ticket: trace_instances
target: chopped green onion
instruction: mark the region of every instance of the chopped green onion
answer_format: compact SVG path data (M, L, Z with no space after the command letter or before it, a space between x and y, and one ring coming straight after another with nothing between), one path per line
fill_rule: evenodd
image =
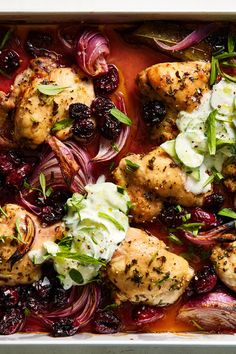
M41 172L39 176L39 180L41 188L42 193L45 199L46 197L46 178L44 174L44 173Z
M167 272L165 276L161 279L157 281L156 280L156 285L161 285L162 284L170 278L170 272Z
M118 144L112 143L111 146L114 151L119 152L119 147L116 145Z
M114 218L107 214L102 212L100 212L99 211L98 216L107 220L111 222L116 226L118 230L123 231L125 231L124 227Z
M183 243L177 236L171 233L168 237L169 241L170 241L175 244L180 245L184 244Z
M74 120L69 118L68 119L64 119L60 121L56 122L52 129L53 132L59 131L68 127L71 126Z
M131 126L132 124L132 120L126 115L122 112L116 108L112 108L109 113L122 123L126 125Z
M208 148L210 155L215 155L216 153L216 119L217 110L213 110L209 115L206 121L207 137Z
M232 53L225 52L221 54L215 56L215 59L220 60L228 58L231 58L236 57L236 52L230 52Z
M17 218L16 221L15 226L17 234L17 238L21 241L22 241L22 236L20 228L20 219Z
M216 60L214 56L212 57L211 66L210 82L210 85L213 85L215 82L218 74L217 65L216 66L217 62L217 58Z
M236 211L235 213L232 209L228 208L224 208L218 212L218 216L219 215L231 218L236 219Z
M128 159L125 159L126 165L126 170L129 172L135 172L136 170L140 168L141 167L137 164Z
M185 222L191 219L191 215L189 212L188 214L182 215L182 221Z
M176 210L180 212L182 211L182 207L180 205L176 205L178 206L175 206Z
M69 272L70 277L75 283L79 284L83 284L84 280L82 274L76 269L72 268Z
M0 211L7 219L8 216L6 212L4 211L2 207L0 207Z
M0 45L0 50L2 50L9 39L13 31L13 28L12 28L8 30L4 36Z
M45 85L47 84L39 84L37 87L38 91L43 94L50 96L53 96L59 94L64 91L64 90L68 88L68 86L60 86L51 84Z

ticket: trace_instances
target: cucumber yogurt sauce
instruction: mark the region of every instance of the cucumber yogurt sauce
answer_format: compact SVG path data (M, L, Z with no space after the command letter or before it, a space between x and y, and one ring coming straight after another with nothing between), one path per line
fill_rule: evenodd
M58 243L49 241L44 243L45 252L42 254L32 251L30 257L38 264L43 262L46 258L53 259L55 269L58 273L61 281L65 289L69 289L72 285L85 284L93 280L98 274L101 267L109 262L118 246L125 238L129 225L127 213L128 213L130 202L127 192L122 188L112 183L104 182L99 182L95 184L90 184L85 187L87 194L86 196L76 193L67 201L67 213L64 218L64 222L67 230L63 239Z
M192 113L181 111L176 122L180 132L177 137L173 140L165 142L161 146L174 160L182 166L183 170L186 174L185 189L195 194L205 193L211 190L211 183L215 177L222 178L221 173L224 161L235 154L236 134L235 128L236 126L236 84L232 82L222 79L219 83L215 84L212 89L203 96L201 103Z

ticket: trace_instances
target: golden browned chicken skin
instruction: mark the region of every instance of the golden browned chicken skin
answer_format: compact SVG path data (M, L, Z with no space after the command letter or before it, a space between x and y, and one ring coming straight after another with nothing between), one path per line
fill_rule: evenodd
M140 229L130 228L125 239L117 249L107 267L107 274L110 281L114 284L116 289L115 296L115 300L118 304L123 301L130 301L134 303L140 302L157 306L162 306L174 303L184 292L194 274L187 261L181 257L168 251L164 242Z
M234 160L228 163L226 162L224 166L223 167L223 171L222 171L225 178L224 181L225 186L232 192L235 193L236 191L236 159L234 159Z
M160 124L151 128L151 138L159 144L163 143L164 141L173 139L178 135L178 130L175 123L179 111L184 110L190 112L196 108L200 103L203 96L209 89L210 63L198 61L193 61L191 62L181 62L161 63L151 66L140 73L137 78L137 84L141 94L147 97L151 100L159 99L165 103L167 112L165 117Z
M127 191L131 199L133 206L131 210L133 217L136 222L145 222L153 220L160 212L163 206L163 202L166 201L182 205L187 207L196 206L200 206L203 204L204 194L196 195L185 190L185 185L186 175L180 168L162 148L159 147L145 155L135 154L130 155L122 159L114 173L115 182L128 190ZM135 171L131 171L127 165L127 159L139 166Z
M21 207L15 204L7 204L3 209L5 214L2 213L0 220L0 285L15 285L32 283L40 279L41 275L41 267L38 265L34 265L28 256L28 251L37 250L42 249L43 242L50 240L51 241L61 238L64 230L63 224L59 223L48 227L43 228L36 217Z
M74 103L82 103L90 106L91 103L95 96L92 81L75 68L64 67L60 67L52 60L48 58L38 58L31 61L30 67L22 73L18 75L16 79L9 97L5 97L3 93L1 95L2 99L1 106L6 109L15 109L14 118L14 139L20 144L31 148L35 148L47 140L55 123L68 117L69 104ZM53 95L47 95L40 92L37 88L39 84L48 85L56 85L64 88L60 93ZM59 139L64 140L70 136L70 127L54 133Z
M228 287L233 290L236 291L236 242L232 242L234 243L226 244L220 244L215 246L212 251L211 258L212 261L217 274L222 282Z

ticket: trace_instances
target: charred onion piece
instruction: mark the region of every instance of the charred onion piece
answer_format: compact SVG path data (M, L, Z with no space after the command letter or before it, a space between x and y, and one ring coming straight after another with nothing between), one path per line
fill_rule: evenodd
M236 331L236 299L232 296L222 291L205 294L190 300L180 308L178 315L178 319L186 322L191 323L201 330L211 331L215 332L230 331Z
M21 237L19 240L18 246L16 250L12 256L8 259L8 263L9 261L11 265L11 267L25 255L30 249L35 237L35 225L33 221L29 215L26 215L25 218L24 223L24 227L21 227L22 232L21 233ZM22 225L22 224L23 223L19 224Z
M63 143L55 137L51 137L48 139L48 143L52 149L56 156L58 160L61 167L62 173L64 177L65 181L68 185L71 185L72 181L73 181L75 176L79 169L79 166L75 160L73 154L69 148Z
M236 241L236 235L229 233L227 233L231 230L235 230L235 221L231 221L227 223L216 227L210 230L204 232L200 232L197 236L194 236L190 231L182 230L181 231L181 235L182 235L190 241L195 244L200 245L212 245L216 243L217 242L232 242Z

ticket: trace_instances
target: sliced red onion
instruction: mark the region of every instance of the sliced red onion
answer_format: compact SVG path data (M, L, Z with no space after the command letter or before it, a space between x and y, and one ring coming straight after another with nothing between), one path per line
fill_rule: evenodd
M192 32L182 40L176 44L172 46L167 45L160 41L156 39L154 39L155 43L160 47L165 50L170 51L178 51L186 49L200 42L204 39L211 33L217 29L217 27L215 23L211 23L203 25L202 25Z
M78 40L77 47L77 62L80 67L83 71L89 75L94 77L107 72L108 70L108 65L106 59L106 57L110 54L109 41L106 36L105 36L100 32L92 30L85 30L81 35Z
M223 225L218 226L210 230L204 232L200 232L197 236L194 236L190 231L182 230L181 231L181 235L183 236L193 243L197 245L204 245L206 246L213 245L218 242L232 242L236 241L236 235L230 233L226 233L231 230L235 229L235 221L231 221Z
M191 323L201 330L213 331L214 332L231 331L235 332L236 328L236 299L232 296L222 291L215 292L202 295L190 300L180 308L177 318L185 322Z
M130 131L130 126L122 124L122 128L121 132L119 135L113 143L118 147L115 151L112 147L111 141L102 137L100 139L99 150L97 154L92 160L92 161L97 163L109 161L110 160L118 155L124 147L127 141ZM117 108L125 114L127 114L126 109L124 98L123 94L120 91L116 96L117 100L116 105Z

